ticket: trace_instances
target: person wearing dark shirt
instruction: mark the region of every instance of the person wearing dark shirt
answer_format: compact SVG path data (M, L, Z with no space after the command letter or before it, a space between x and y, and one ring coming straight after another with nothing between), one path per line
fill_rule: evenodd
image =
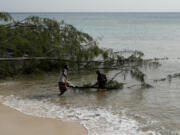
M101 71L97 70L96 72L97 76L97 81L95 85L98 85L98 88L104 89L105 87L105 85L107 81L106 75L105 75L99 72Z

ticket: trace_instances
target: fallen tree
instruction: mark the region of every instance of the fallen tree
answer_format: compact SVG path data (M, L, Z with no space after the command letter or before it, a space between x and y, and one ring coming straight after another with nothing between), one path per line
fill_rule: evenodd
M5 23L0 23L0 78L3 78L9 76L13 77L20 74L30 74L34 73L43 72L59 71L59 68L66 63L70 66L73 71L77 71L86 70L86 71L98 69L106 69L110 70L115 69L120 71L108 82L113 84L114 80L118 75L123 75L125 80L127 73L133 78L141 83L141 86L151 86L146 83L145 77L147 76L141 71L141 67L152 67L156 68L160 65L158 60L144 60L143 58L144 54L141 52L136 50L134 51L124 51L123 53L129 53L129 57L124 57L121 52L115 52L111 49L103 49L99 48L96 40L95 40L88 34L80 31L73 26L64 22L65 21L58 22L52 19L33 16L26 18L20 21L16 21L7 13L0 13L0 21L5 21ZM123 85L120 82L119 85L116 83L118 87Z

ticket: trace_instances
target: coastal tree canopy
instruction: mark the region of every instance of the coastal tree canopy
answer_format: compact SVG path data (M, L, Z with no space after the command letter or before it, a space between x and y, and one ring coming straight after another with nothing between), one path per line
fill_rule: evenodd
M102 49L98 47L96 40L94 40L92 36L84 32L80 31L72 25L64 22L65 21L57 22L56 20L47 18L41 18L37 16L32 16L28 17L23 20L19 21L13 19L10 14L6 13L0 13L0 58L29 57L55 57L60 59L58 60L47 60L41 61L33 59L28 61L15 62L15 61L11 62L7 61L0 62L0 78L7 76L13 76L17 74L30 74L34 72L59 70L62 64L69 62L72 68L76 70L86 69L87 70L101 68L108 69L112 69L117 68L125 77L128 73L133 78L141 82L143 86L147 86L145 80L145 74L139 69L143 66L158 65L158 61L146 61L141 58L145 55L139 51L132 51L128 57L125 57L117 52L115 52L111 49ZM95 61L95 57L101 59Z

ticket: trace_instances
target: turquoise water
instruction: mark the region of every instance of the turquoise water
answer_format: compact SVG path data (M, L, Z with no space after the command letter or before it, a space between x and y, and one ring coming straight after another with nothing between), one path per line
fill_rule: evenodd
M143 89L137 86L130 89L127 87L139 83L127 77L125 81L122 76L119 76L115 79L126 84L123 90L109 91L98 91L95 89L85 90L76 90L70 89L61 97L56 96L59 94L57 83L58 74L54 74L48 75L45 79L41 80L5 80L0 81L0 100L3 104L7 105L27 114L32 115L67 120L77 120L88 129L89 135L180 135L180 79L178 78L173 79L172 82L167 81L155 83L153 80L163 78L170 74L179 73L180 65L180 59L174 59L180 56L180 49L179 45L180 35L180 13L23 13L14 13L13 16L17 19L21 20L30 15L34 15L53 18L59 20L57 21L64 20L68 23L73 24L79 29L90 34L96 39L97 39L101 47L113 48L115 50L131 49L142 50L148 58L161 57L168 57L171 59L159 61L162 66L156 69L146 68L141 69L147 74L146 81L155 87L148 89ZM96 77L95 71L89 73L73 74L69 75L71 81L75 84L80 86L87 83L95 83ZM119 70L111 70L113 71L106 72L108 79L112 78Z

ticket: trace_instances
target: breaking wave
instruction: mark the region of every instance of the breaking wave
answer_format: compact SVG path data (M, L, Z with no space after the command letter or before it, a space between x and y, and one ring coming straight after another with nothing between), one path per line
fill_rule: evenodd
M117 113L110 108L96 107L88 107L90 106L83 107L79 107L72 105L55 105L57 104L51 102L50 99L43 99L39 100L35 99L25 99L16 97L12 95L10 96L4 97L0 97L0 101L5 105L6 105L26 114L40 117L44 117L57 119L66 120L78 120L88 131L88 135L120 135L118 134L125 135L161 135L161 133L156 131L151 130L145 131L140 130L141 127L145 126L140 123L134 119L130 118L126 115L126 110L122 110L122 111Z

